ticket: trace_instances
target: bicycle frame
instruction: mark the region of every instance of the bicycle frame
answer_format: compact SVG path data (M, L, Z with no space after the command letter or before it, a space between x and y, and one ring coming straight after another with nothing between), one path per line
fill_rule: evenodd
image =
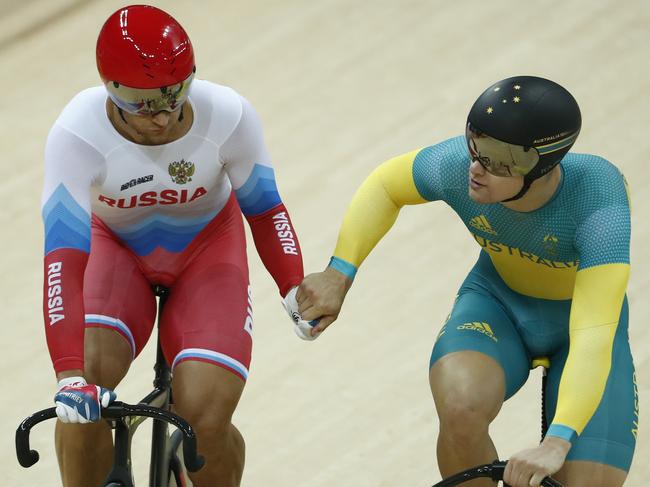
M167 487L168 480L169 458L166 453L169 438L167 425L164 421L154 420L152 430L150 465L150 487L158 485ZM153 384L155 389L140 402L142 403L156 405L161 408L168 410L171 403L171 371L164 357L159 340L154 368L155 376ZM154 286L154 293L159 299L157 320L159 324L169 291L161 286Z
M102 417L108 421L115 433L113 466L103 485L107 487L134 487L131 463L131 440L137 429L147 417L153 419L150 462L150 487L167 487L169 483L170 460L174 454L171 450L168 424L174 425L183 436L183 451L184 463L188 471L197 471L203 466L203 458L197 455L195 433L189 424L181 417L169 411L172 402L171 391L171 371L163 355L161 345L158 341L155 369L154 389L135 406L117 401L102 410ZM41 422L56 417L55 407L36 412L24 420L16 431L16 450L19 463L26 468L36 463L39 458L38 452L29 448L29 434L32 427ZM168 290L161 286L153 286L154 294L159 297L158 314L158 322L168 295Z

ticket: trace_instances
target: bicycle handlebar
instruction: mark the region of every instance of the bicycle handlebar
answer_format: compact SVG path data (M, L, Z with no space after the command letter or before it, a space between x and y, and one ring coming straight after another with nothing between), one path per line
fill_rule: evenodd
M453 487L475 478L487 477L495 481L503 480L503 476L507 462L508 461L495 461L495 463L478 466L458 473L449 477L434 485L433 487ZM563 487L561 483L547 476L541 483L541 487Z
M203 456L197 455L196 436L191 426L180 416L165 410L145 404L128 404L116 401L109 406L102 409L102 419L118 419L130 416L143 416L167 422L178 428L183 433L183 446L184 462L187 470L194 472L199 470L204 464ZM30 449L29 436L31 428L41 422L56 417L56 410L54 406L37 412L25 419L19 426L16 432L16 452L20 465L27 468L35 464L39 459L38 451Z

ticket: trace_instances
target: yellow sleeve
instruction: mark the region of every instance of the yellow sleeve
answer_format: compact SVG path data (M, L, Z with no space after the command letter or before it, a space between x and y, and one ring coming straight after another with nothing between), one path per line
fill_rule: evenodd
M611 366L613 344L628 281L630 268L629 264L618 263L601 265L581 270L577 272L569 325L570 342L568 356L560 382L557 410L548 434L570 440L580 434L596 410L602 398Z
M418 204L428 202L418 192L413 177L413 162L419 150L415 150L384 162L378 168L374 170L359 188L353 198L345 215L340 231L333 259L339 259L353 266L356 270L383 236L387 233L396 220L401 207L407 204Z

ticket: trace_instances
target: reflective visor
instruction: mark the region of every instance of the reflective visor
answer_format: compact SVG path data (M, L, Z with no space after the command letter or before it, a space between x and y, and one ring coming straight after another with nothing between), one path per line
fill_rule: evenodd
M493 138L476 130L468 123L466 129L466 138L471 157L473 161L477 161L489 172L494 175L503 177L519 175L524 176L527 174L535 167L539 160L539 152L533 147L527 148L523 146L510 144Z
M163 111L173 112L179 109L187 99L191 83L195 74L193 73L184 80L177 84L160 88L146 89L133 88L110 81L105 84L106 88L111 99L117 106L123 110L132 114L143 115L148 115Z

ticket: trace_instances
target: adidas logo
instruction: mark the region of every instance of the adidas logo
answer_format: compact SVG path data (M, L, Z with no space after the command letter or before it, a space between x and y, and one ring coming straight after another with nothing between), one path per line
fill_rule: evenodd
M471 323L466 323L457 327L458 330L471 330L476 331L485 335L492 339L493 341L497 342L498 340L495 335L488 323L482 322L469 322Z
M487 219L484 215L480 215L475 217L470 220L469 224L473 227L486 233L494 235L497 235L497 232L493 230Z

